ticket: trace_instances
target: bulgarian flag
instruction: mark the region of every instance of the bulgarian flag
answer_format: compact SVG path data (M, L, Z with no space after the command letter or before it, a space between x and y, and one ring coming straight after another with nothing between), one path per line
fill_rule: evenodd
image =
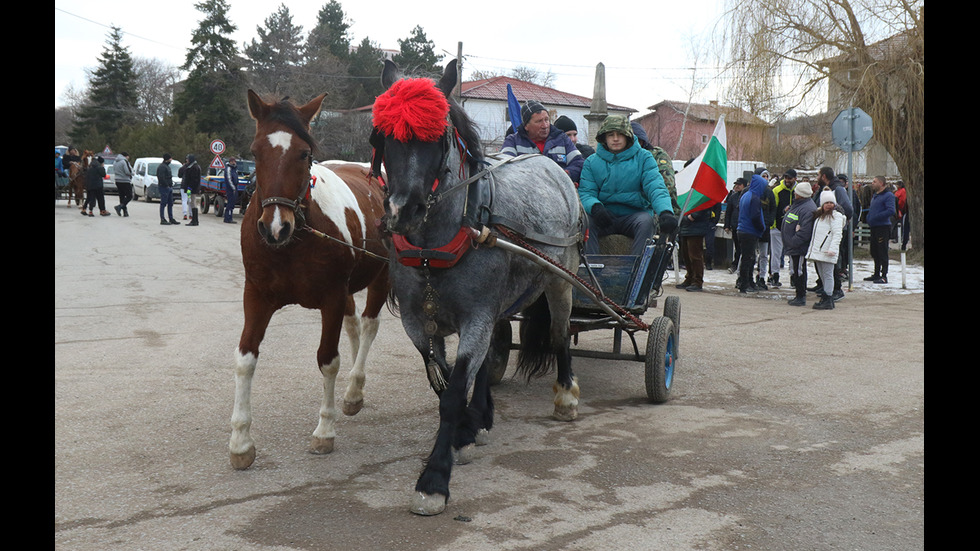
M675 182L678 198L678 204L682 206L681 216L694 212L710 208L716 204L724 201L728 193L727 186L727 142L724 115L722 115L715 128L709 143L696 159L675 175Z

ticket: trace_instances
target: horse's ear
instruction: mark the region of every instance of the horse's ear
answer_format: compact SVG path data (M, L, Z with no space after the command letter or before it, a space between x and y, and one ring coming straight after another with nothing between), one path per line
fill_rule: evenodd
M392 61L385 58L383 71L381 77L382 85L386 90L401 77L399 67Z
M452 59L446 66L444 73L439 82L438 86L445 96L449 97L457 83L457 59Z
M250 89L247 89L247 100L250 116L256 120L262 120L268 112L270 106L260 99L257 93Z
M323 101L327 94L328 93L323 93L312 100L307 104L298 108L298 109L304 120L308 123L319 113Z

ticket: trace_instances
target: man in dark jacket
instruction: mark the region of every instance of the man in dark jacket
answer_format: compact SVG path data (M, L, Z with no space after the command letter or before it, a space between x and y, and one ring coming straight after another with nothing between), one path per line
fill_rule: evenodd
M888 246L892 221L896 213L896 203L895 196L886 181L884 176L876 176L871 183L871 187L874 193L871 200L867 220L870 230L870 250L874 263L874 274L864 280L880 284L887 283L888 261Z
M224 170L224 180L223 184L225 191L225 197L226 201L223 216L223 222L228 223L235 223L233 219L233 212L237 202L237 190L239 183L239 179L237 171L237 160L232 156L228 161L228 163Z
M87 216L94 216L93 210L97 202L102 216L109 216L110 214L105 208L104 183L104 178L106 174L103 157L97 156L92 162L85 175L85 182L86 198L82 210L82 214L86 215L85 208L87 205L88 209Z
M696 292L703 290L703 279L705 266L704 253L704 237L711 228L712 214L712 209L704 209L699 211L688 213L681 218L679 233L681 261L686 268L686 274L683 282L677 285L678 288Z
M540 102L530 100L521 109L522 126L516 128L514 133L507 136L503 142L501 153L511 156L536 153L546 155L564 169L574 183L579 182L584 159L582 155L568 136L560 129L550 123L550 115Z
M193 154L188 154L185 160L185 164L178 170L178 176L183 180L181 185L184 196L188 197L191 208L191 221L186 225L191 226L195 226L199 225L198 216L200 197L201 170Z
M738 268L740 257L740 246L737 237L738 210L740 198L748 183L745 178L737 178L733 184L733 189L730 191L725 200L725 210L723 228L733 241L734 256L732 264L729 269L729 273L735 273Z
M817 209L816 204L810 199L812 195L812 189L809 183L804 182L796 185L793 190L794 198L791 206L784 216L781 226L781 234L784 254L790 257L790 281L795 290L795 298L788 301L789 306L805 306L807 272L806 267L806 255L812 235L814 215Z
M595 149L586 143L579 143L577 125L568 117L562 114L554 121L553 125L563 131L571 140L582 155L583 160L588 158L591 154L595 153Z
M157 168L156 174L160 198L160 211L161 225L177 225L180 223L173 218L173 177L171 168L172 156L168 153L163 154L163 160ZM168 216L166 219L165 214Z

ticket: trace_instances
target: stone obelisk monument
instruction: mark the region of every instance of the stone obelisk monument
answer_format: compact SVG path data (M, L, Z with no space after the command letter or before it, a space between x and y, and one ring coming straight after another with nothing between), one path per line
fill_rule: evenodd
M588 122L588 144L594 148L596 145L596 135L601 125L608 115L606 96L604 64L600 62L596 67L593 97L591 104L590 112L584 116Z

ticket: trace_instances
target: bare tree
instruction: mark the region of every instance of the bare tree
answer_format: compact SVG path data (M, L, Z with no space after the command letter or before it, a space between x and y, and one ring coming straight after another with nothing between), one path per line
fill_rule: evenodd
M134 57L134 71L137 76L136 80L137 98L140 115L144 122L161 124L172 113L173 99L176 84L180 81L180 70L176 67L156 58Z
M852 106L863 108L873 119L875 139L894 159L907 187L913 249L922 250L924 237L924 52L923 0L728 0L724 46L728 54L733 90L740 90L742 105L755 114L773 119L815 96L829 97L828 112Z

